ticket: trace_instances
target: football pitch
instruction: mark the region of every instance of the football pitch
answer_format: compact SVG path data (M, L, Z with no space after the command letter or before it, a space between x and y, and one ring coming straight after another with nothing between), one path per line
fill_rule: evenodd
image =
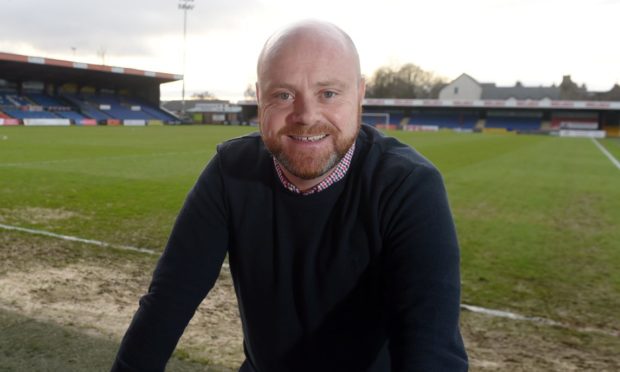
M473 370L507 370L525 364L532 370L561 370L557 358L580 370L615 370L620 364L613 356L620 346L620 316L620 171L591 139L447 132L428 133L392 131L387 133L414 147L442 170L461 244L462 303L547 319L563 326L530 325L525 321L510 320L519 330L464 314L464 330ZM250 127L224 126L168 126L160 127L0 127L0 224L115 244L161 251L187 192L213 154L217 143L256 130ZM0 228L0 328L7 330L12 341L0 341L0 369L12 370L61 362L41 351L64 337L87 334L105 338L107 354L98 356L103 371L130 319L123 318L108 332L99 328L89 333L85 322L55 321L55 313L43 314L59 297L71 295L36 283L34 278L23 293L7 288L11 283L26 282L38 271L54 273L71 265L92 263L92 278L103 268L112 267L134 273L114 287L132 286L143 292L157 257L111 248L104 248ZM527 348L528 340L540 339L570 353L534 357L525 351L494 361L492 346L484 343L494 337L492 328L508 337L519 333L523 344L502 346ZM197 341L175 353L178 370L199 370L206 365L234 366L242 346L235 345L228 359L218 359L216 347L200 355L201 344ZM16 325L53 338L47 346L26 339ZM620 139L596 140L620 160ZM138 297L116 292L109 298L120 297L135 311ZM87 343L71 346L73 354ZM19 301L26 296L33 302L25 305ZM30 358L32 364L20 364L19 360ZM79 356L74 356L77 371L80 365ZM234 303L234 298L217 303ZM70 370L71 365L57 364Z

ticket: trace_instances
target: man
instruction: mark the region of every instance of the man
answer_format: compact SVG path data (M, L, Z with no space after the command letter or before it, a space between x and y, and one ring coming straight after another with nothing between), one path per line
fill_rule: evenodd
M212 288L227 252L243 324L245 358L241 371L262 372L295 371L466 371L467 359L458 327L460 286L458 244L441 176L429 162L409 147L360 124L361 106L365 90L358 55L351 39L335 25L315 21L296 24L270 37L259 56L257 94L259 105L260 133L222 143L186 199L153 277L148 294L141 299L140 306L122 342L113 371L162 370L197 306Z

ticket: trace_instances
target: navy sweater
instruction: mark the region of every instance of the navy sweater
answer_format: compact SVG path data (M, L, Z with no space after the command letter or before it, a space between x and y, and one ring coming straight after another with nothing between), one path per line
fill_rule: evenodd
M112 371L162 371L178 340L197 307L213 286L227 252L243 325L245 360L240 371L266 372L291 371L467 371L467 359L458 326L460 297L459 248L442 178L435 167L411 148L366 126L362 126L350 168L345 178L323 191L305 196L292 193L284 188L277 177L271 157L257 134L228 141L221 145L189 194L176 222L165 250L157 265L148 293L140 301L140 306L122 342Z

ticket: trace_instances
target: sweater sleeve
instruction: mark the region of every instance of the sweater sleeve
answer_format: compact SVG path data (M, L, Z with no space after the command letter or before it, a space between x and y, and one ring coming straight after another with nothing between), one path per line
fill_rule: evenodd
M163 371L179 339L198 306L213 286L217 278L227 251L228 237L224 189L219 167L219 158L217 154L210 162L189 194L178 216L165 249L156 267L147 294L140 299L140 305L121 343L112 371Z
M398 185L386 205L385 215L389 217L385 230L386 266L386 296L389 318L389 347L393 371L466 371L468 367L467 357L459 329L460 296L459 249L454 225L441 175L434 167L424 164L418 166Z

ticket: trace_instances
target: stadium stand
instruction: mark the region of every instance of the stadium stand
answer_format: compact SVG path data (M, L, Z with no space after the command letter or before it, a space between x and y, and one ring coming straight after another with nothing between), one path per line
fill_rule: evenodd
M16 93L10 94L12 93L8 93L6 94L5 95L5 102L8 104L12 104L15 106L26 106L32 104L32 102L30 101L25 97L20 96Z
M389 124L394 125L400 126L402 122L405 118L405 115L402 113L391 113L390 116Z
M59 118L54 113L46 111L36 111L22 110L18 108L4 108L3 111L8 115L13 118L20 119L54 119Z
M111 119L111 116L107 115L99 110L94 106L83 100L79 98L74 94L68 93L63 93L62 97L72 104L77 108L76 112L81 112L85 117L93 119L100 123L105 123L109 119Z
M502 111L496 110L498 111L489 111L487 114L485 128L498 129L504 129L508 131L521 132L525 133L528 132L540 132L542 127L543 117L542 112L534 111L520 111L506 110Z
M24 99L25 98L36 104L40 105L44 107L68 107L67 103L60 100L54 97L52 97L44 93L38 92L29 92L24 95Z
M503 128L509 131L526 132L530 132L539 131L541 128L541 120L538 118L516 117L510 117L492 116L487 118L485 128Z
M160 120L166 122L174 122L178 120L178 119L171 115L161 110L157 110L157 109L146 106L142 106L142 110L157 120Z
M97 105L101 111L113 118L121 120L147 120L152 118L140 109L136 110L132 110L125 105L123 105L119 97L112 95L103 94L101 95L96 95L84 96L84 100L85 100L92 105Z
M126 100L119 96L108 94L77 94L65 93L58 97L53 97L41 92L30 92L22 96L15 94L5 94L0 97L0 105L4 108L5 113L10 117L21 119L28 118L55 118L59 117L71 119L76 123L83 119L94 119L102 123L109 119L126 120L160 120L165 122L178 121L175 117L156 108L134 100ZM34 110L21 108L37 106L43 108Z
M375 126L383 124L385 124L386 120L386 117L384 116L364 115L362 119L363 123L364 123L371 126Z
M370 110L365 110L362 118L364 123L373 126L389 125L401 128L406 128L409 126L426 126L440 128L460 130L473 130L479 119L479 112L451 112L414 110L410 113L400 112L396 112L392 110L380 112L374 112Z
M553 130L564 129L575 129L594 130L598 129L599 125L599 119L597 113L591 113L586 112L582 113L559 113L552 115L550 128Z
M0 52L0 110L3 114L1 118L13 123L18 119L20 124L35 125L66 125L65 123L86 125L101 124L122 124L141 125L135 122L170 123L179 123L179 118L167 112L160 110L160 84L177 81L183 76L170 74L126 68L98 65ZM139 100L139 105L128 101Z
M82 94L78 95L72 94L66 94L65 97L81 109L83 114L99 121L104 121L108 119L129 120L160 120L164 122L170 122L179 121L175 117L157 108L150 106L146 103L111 94L104 93L99 95L93 94Z
M80 123L83 119L89 119L85 116L80 114L80 113L73 111L60 111L55 113L60 117L65 118L72 120L74 124Z
M411 116L409 124L416 125L434 125L440 128L459 129L471 129L473 130L478 120L478 115L476 114L466 113L433 112L429 113L417 113Z

